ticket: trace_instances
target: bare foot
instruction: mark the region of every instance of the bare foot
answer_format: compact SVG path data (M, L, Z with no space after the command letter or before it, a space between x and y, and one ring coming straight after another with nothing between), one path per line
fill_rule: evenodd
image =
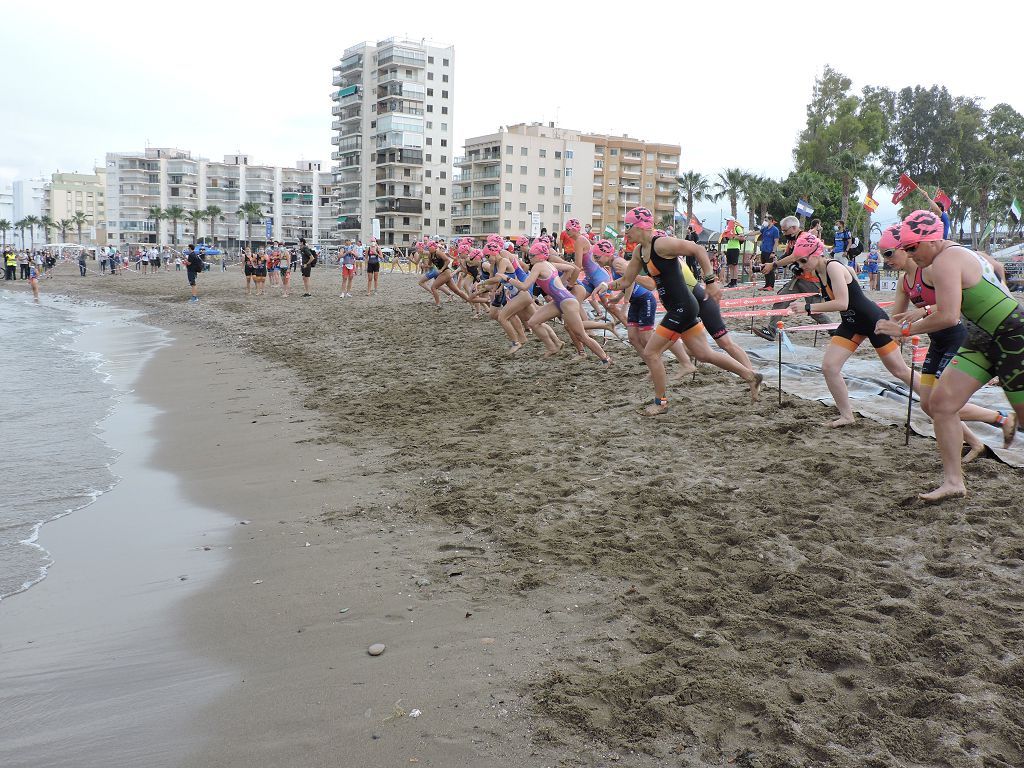
M675 372L669 377L669 382L676 383L683 381L687 377L695 373L697 369L692 363L688 366L678 366Z
M938 488L932 492L919 494L919 498L925 501L935 503L949 498L962 497L966 497L967 493L966 488L962 483L956 484L945 482Z
M759 402L760 393L764 378L761 374L755 372L753 381L748 383L750 387L751 401L753 403Z
M971 445L969 451L962 457L962 464L969 464L984 453L986 446L982 443L975 445Z
M667 412L668 408L667 404L651 403L643 409L643 414L647 416L654 416L661 415Z
M609 370L613 364L612 358L606 355L604 359L599 362L601 362L601 366L603 370Z
M1009 448L1013 442L1015 438L1018 425L1018 419L1015 411L1009 411L1006 416L1001 427L1003 435L1003 442L1004 448Z
M558 347L554 350L548 350L543 354L543 359L547 359L555 356L560 354L564 346L564 342L558 340Z
M825 424L830 428L839 428L850 425L854 424L854 417L841 417Z
M507 353L510 356L521 350L523 346L521 343L516 342L511 345Z

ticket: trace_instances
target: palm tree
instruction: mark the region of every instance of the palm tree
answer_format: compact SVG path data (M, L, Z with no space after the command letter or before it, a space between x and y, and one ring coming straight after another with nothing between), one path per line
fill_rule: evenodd
M219 217L222 222L224 219L222 209L215 205L210 205L205 210L205 217L209 219L209 235L211 243L214 247L216 246L215 235L215 223L218 218Z
M192 225L193 229L193 241L198 241L199 224L205 219L206 213L204 209L187 210L186 217Z
M77 211L72 215L71 219L77 229L78 241L80 245L83 243L83 239L82 230L84 225L88 223L89 219L88 215L81 211Z
M859 181L865 185L867 196L874 198L876 190L885 179L885 174L883 168L875 165L869 164L864 166L859 175ZM866 254L870 241L870 234L872 227L872 213L865 208L865 214L862 233L862 244Z
M166 208L163 212L164 218L172 222L172 244L177 245L177 222L184 217L186 213L185 209L177 205Z
M765 204L764 199L766 192L766 183L767 179L756 174L746 174L743 184L741 186L741 191L748 207L748 231L753 232L757 226L756 218L758 206Z
M7 232L11 230L13 226L9 220L4 219L0 219L0 235L2 235L3 247L6 250L6 238Z
M14 228L20 232L21 248L24 249L24 235L25 229L29 227L29 225L25 217L24 218L14 223Z
M30 236L30 247L33 252L34 250L34 229L41 224L40 218L34 215L28 215L23 220L28 228Z
M685 197L686 212L688 225L693 216L693 202L712 198L710 183L704 175L694 171L688 171L677 178L678 194L681 202Z
M746 175L740 168L730 168L718 174L712 186L713 195L711 199L718 200L724 197L729 198L731 218L736 221L738 213L738 198L741 193Z
M261 219L263 216L263 212L259 203L253 202L246 202L241 205L238 210L238 215L246 219L247 225L247 247L251 249L251 226L254 219Z
M67 232L76 225L73 219L61 219L56 223L56 227L60 230L62 242L67 242Z
M44 241L48 241L50 237L49 233L56 225L54 221L50 216L45 215L41 217L39 226L42 228L44 236Z
M159 245L159 222L167 218L164 210L157 206L153 206L148 209L147 214L147 220L153 220L154 224L154 230L155 242Z

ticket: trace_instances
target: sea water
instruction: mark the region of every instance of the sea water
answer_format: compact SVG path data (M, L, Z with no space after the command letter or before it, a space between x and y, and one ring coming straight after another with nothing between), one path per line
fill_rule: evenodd
M84 305L56 298L37 304L18 294L0 291L0 482L0 600L25 590L42 579L53 560L38 540L41 527L47 522L84 508L118 481L110 468L117 455L103 441L99 423L108 415L124 391L107 369L116 362L111 351L132 357L140 366L164 339L163 332L133 321L132 313L100 305ZM96 344L108 334L112 345Z

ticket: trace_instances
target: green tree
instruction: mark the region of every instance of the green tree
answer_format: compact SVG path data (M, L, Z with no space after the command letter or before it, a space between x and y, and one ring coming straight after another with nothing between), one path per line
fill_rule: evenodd
M24 223L29 230L30 240L30 247L33 252L34 250L34 238L35 228L41 224L40 218L34 215L30 215L23 218Z
M263 218L263 210L259 203L253 202L246 202L241 205L238 210L238 215L246 220L247 228L247 247L251 248L252 233L251 230L254 220L258 220Z
M64 218L60 220L56 223L56 227L60 230L62 242L67 242L68 231L75 226L75 222L71 219Z
M0 219L0 235L2 235L2 247L6 250L6 240L7 232L11 230L13 226L9 220L4 219Z
M54 229L56 225L52 218L48 214L40 217L40 226L43 232L44 237L44 241L49 241L50 237L50 230Z
M186 212L184 208L177 205L166 208L163 212L164 218L172 222L172 244L177 246L177 229L178 221L185 217Z
M833 177L811 171L795 171L780 183L781 192L786 205L786 213L794 211L798 200L802 198L808 202L814 210L813 216L823 221L833 221L840 218L842 193L839 182Z
M154 242L158 244L160 243L159 234L159 222L167 218L165 211L158 206L153 206L148 209L147 214L147 220L152 220L154 224Z
M693 205L695 201L700 201L712 198L711 186L709 180L702 174L696 171L688 171L677 178L677 192L681 203L685 199L685 208L688 225L693 216Z
M209 221L209 235L212 245L216 247L215 232L215 224L219 217L220 221L224 221L223 213L222 209L215 205L210 205L205 210L205 216Z
M14 229L18 230L20 233L21 248L24 249L25 245L25 229L29 227L29 225L25 218L22 219L14 223Z
M83 232L82 232L84 225L89 222L89 216L85 213L81 211L76 211L71 218L77 230L78 241L79 245L83 244Z
M875 102L865 100L849 91L853 81L826 65L823 75L816 80L811 101L807 108L807 123L800 135L794 153L797 171L809 170L839 178L841 190L840 218L847 222L849 216L849 204L855 183L867 161L881 151L886 134L885 116Z
M863 167L859 176L859 181L864 184L867 196L874 198L876 191L886 178L886 171L880 166L872 164L868 164ZM865 210L861 239L866 253L870 242L870 235L872 224L872 214Z
M205 209L198 209L196 210L190 210L186 212L186 217L192 225L193 231L193 241L198 241L199 224L205 219Z
M729 168L718 174L712 185L712 200L718 200L725 198L729 199L731 218L736 221L738 214L738 201L746 176L745 172L737 168Z

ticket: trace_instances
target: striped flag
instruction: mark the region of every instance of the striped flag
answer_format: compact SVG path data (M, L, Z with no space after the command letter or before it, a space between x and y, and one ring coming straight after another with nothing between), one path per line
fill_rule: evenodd
M796 210L797 215L807 217L813 215L814 209L808 202L799 198Z
M1015 197L1012 201L1009 212L1018 226L1022 219L1022 205Z
M612 227L610 225L606 225L603 232L605 235L614 238L618 238L620 233Z
M880 204L869 195L865 195L864 208L872 213L876 211L879 205Z

